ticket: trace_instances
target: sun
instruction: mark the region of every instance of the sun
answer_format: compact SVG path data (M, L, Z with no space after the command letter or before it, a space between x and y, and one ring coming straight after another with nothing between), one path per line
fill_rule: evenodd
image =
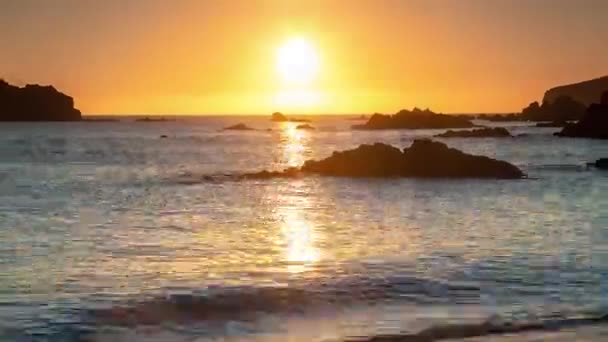
M319 58L315 47L308 40L301 38L293 38L284 43L278 50L277 55L277 69L282 80L286 85L301 86L306 86L311 84L317 76L319 69Z

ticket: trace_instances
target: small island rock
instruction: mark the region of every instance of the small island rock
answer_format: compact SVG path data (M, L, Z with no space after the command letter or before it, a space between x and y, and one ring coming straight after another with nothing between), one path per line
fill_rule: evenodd
M501 127L497 127L493 128L484 128L472 130L457 131L449 130L444 133L436 135L435 137L448 138L453 138L457 137L466 138L484 138L489 137L498 138L509 137L513 137L510 132L506 129Z
M423 111L415 107L412 111L406 110L402 110L394 115L386 115L375 113L365 124L359 125L354 125L352 129L367 130L402 129L425 129L470 128L476 126L469 120L461 117L434 113L427 109Z
M429 140L415 140L411 147L401 150L395 147L380 143L372 145L361 145L356 149L339 152L335 152L329 157L319 161L312 160L306 161L301 168L291 168L281 172L274 172L264 171L245 175L244 178L264 179L268 178L291 177L313 174L324 176L355 177L400 177L423 178L482 178L505 179L519 179L525 177L524 173L517 167L509 163L482 156L471 155L449 147L442 143Z
M234 130L247 131L254 130L254 129L242 123L240 123L230 126L224 128L223 130Z

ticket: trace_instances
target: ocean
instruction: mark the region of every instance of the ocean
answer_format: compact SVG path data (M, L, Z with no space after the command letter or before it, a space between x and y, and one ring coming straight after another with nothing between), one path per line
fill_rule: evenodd
M526 180L452 180L308 178L236 181L212 176L286 168L365 143L382 142L405 148L416 138L432 136L444 130L351 131L348 116L313 117L314 131L296 130L297 123L272 123L268 117L216 117L182 118L166 122L135 122L128 118L118 122L36 123L1 123L0 128L0 341L417 341L451 340L480 334L480 338L523 340L524 336L569 341L577 329L585 329L591 341L608 337L603 327L608 315L608 173L586 165L608 154L607 141L553 137L554 128L536 128L527 123L484 124L507 127L517 138L437 139L461 150L512 162L529 174ZM223 127L242 122L258 131L220 131Z

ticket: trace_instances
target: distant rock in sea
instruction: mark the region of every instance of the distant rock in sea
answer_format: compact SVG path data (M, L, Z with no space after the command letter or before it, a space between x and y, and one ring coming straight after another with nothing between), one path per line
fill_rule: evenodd
M223 130L236 130L245 131L256 130L242 123L239 123L231 126L229 126L224 128Z
M276 122L287 122L288 120L288 118L283 114L279 112L274 112L271 117L271 121Z
M79 121L82 119L80 111L74 107L74 103L73 98L58 91L52 86L27 85L23 88L11 85L0 78L0 121Z
M470 128L475 126L470 120L456 116L453 116L435 113L427 109L425 111L415 108L411 111L407 110L402 110L394 115L386 115L375 113L365 124L352 126L353 129L366 130L404 129L425 129Z
M298 125L296 128L296 129L301 130L315 130L315 127L312 126L308 124L301 124L303 125Z
M601 96L601 103L592 104L587 110L583 118L575 124L570 124L564 127L561 132L555 133L556 136L565 137L594 138L592 139L608 139L608 91Z
M555 87L547 91L544 96L543 102L551 103L556 101L559 97L566 96L582 104L586 107L594 103L599 103L601 95L606 91L608 91L608 76L602 77L578 83Z
M155 117L143 117L145 118L141 118L134 120L137 122L147 122L145 123L152 122L166 122L175 121L175 119L170 119L162 117L157 118Z
M435 135L435 137L446 138L483 138L490 137L497 138L508 137L512 137L511 133L507 129L500 127L496 127L494 128L484 128L472 130L455 131L451 130L441 134Z
M429 140L415 140L411 147L401 150L395 147L380 143L372 145L361 145L356 149L339 152L335 152L329 157L319 161L310 160L305 162L301 168L290 168L280 172L263 171L242 176L247 179L260 179L284 177L288 178L311 174L326 176L351 177L400 177L423 178L482 178L505 179L519 179L525 177L524 173L517 167L509 163L482 156L471 155L449 147L442 143Z
M271 117L271 121L276 122L289 122L304 123L311 122L311 120L306 119L302 119L294 118L296 119L289 118L283 114L279 112L274 112Z

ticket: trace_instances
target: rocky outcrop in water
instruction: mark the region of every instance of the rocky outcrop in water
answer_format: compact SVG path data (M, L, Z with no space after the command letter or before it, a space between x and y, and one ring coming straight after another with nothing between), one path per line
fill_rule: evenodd
M301 130L315 130L315 127L312 126L308 124L301 124L303 125L298 125L296 128L296 129Z
M485 138L490 137L495 138L512 137L511 133L507 129L500 127L494 128L484 128L472 130L457 131L449 130L446 132L435 136L435 137L448 138Z
M608 76L603 77L574 84L559 86L551 89L546 92L542 101L551 103L556 101L560 97L565 96L569 97L585 106L588 106L594 103L598 103L602 94L608 90Z
M283 114L279 112L274 112L271 117L271 121L276 122L287 122L288 120L288 118Z
M271 121L276 122L297 122L302 123L311 122L310 120L306 119L292 119L279 112L274 112L271 117Z
M574 124L570 124L564 127L561 132L555 133L556 136L565 137L594 138L592 139L608 139L608 92L605 92L601 99L601 103L597 104L592 104L587 110L585 115L581 120Z
M0 79L0 121L77 121L81 120L81 112L75 108L73 98L58 91L53 86L27 85L23 88L11 85L5 81Z
M319 161L312 160L306 161L301 168L290 168L280 172L264 171L245 175L244 178L263 179L284 177L288 178L313 174L324 176L355 177L400 177L423 178L483 178L506 179L519 179L525 177L524 173L517 167L509 163L482 156L471 155L449 147L442 143L429 140L415 140L411 147L401 150L395 147L380 143L372 145L362 145L355 149L339 152L335 152L329 157Z
M422 110L416 108L411 111L407 110L402 110L394 115L385 115L376 113L369 119L367 123L360 125L354 125L352 129L367 130L402 129L437 129L460 128L470 128L475 126L470 120L460 117L434 113L428 109Z
M243 131L247 131L256 130L242 123L239 123L231 126L229 126L224 128L223 130L234 130Z
M540 122L536 124L535 123L535 127L544 128L562 128L568 125L570 123L567 121L555 121L551 122Z

